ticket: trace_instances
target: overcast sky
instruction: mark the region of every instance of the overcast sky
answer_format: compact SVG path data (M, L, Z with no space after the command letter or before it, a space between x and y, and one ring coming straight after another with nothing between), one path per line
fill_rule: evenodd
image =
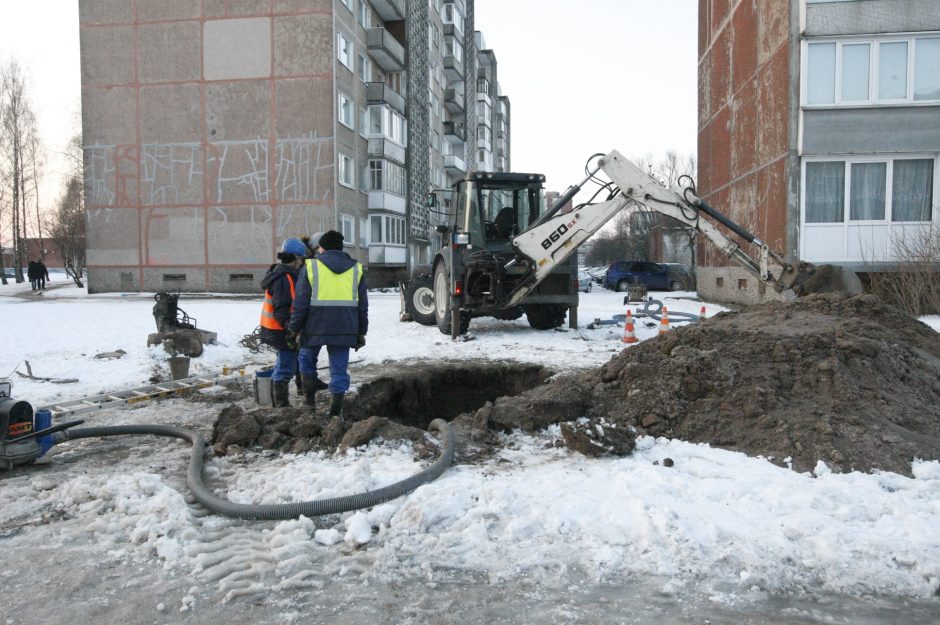
M694 154L696 142L697 78L697 0L476 0L476 25L497 57L499 81L512 106L512 169L547 174L548 188L561 191L582 178L584 162L591 154L617 149L629 157L652 155L655 159L669 150ZM39 117L42 137L50 154L43 205L58 195L65 166L58 157L71 135L79 129L80 91L78 17L77 0L0 0L0 60L15 56L28 69L34 106Z

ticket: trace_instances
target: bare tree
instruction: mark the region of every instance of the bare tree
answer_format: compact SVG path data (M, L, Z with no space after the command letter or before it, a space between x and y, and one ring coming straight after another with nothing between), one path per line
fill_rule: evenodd
M624 259L649 260L649 238L655 232L660 232L668 236L681 237L687 247L690 267L694 273L696 230L677 221L639 206L631 206L614 217L612 226L595 235L592 248L586 256L586 262L591 265L601 265ZM695 156L683 155L670 150L665 156L657 160L650 154L632 158L632 162L665 187L679 186L683 176L693 177L696 169Z
M50 238L61 251L66 272L79 287L84 287L83 276L86 260L86 219L84 205L82 170L82 140L80 134L76 134L69 142L65 154L71 168L69 175L57 204L57 211L49 230Z
M24 281L23 270L25 262L28 215L27 181L36 176L36 171L28 172L28 165L33 160L32 147L38 146L35 136L36 120L27 98L25 75L16 60L9 60L0 70L0 92L4 96L0 106L2 117L0 121L0 183L11 190L11 219L15 277L18 283Z
M932 224L927 227L892 236L892 245L895 251L895 260L885 271L883 267L876 267L876 259L865 259L866 273L869 284L869 290L886 301L915 317L923 315L940 313L940 228Z

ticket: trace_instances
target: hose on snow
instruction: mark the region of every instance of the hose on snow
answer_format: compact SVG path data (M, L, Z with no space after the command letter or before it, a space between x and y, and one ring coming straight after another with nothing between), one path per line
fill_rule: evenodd
M54 444L76 439L124 435L153 435L179 438L189 441L192 445L187 478L187 484L196 500L212 512L235 518L258 520L276 520L293 519L302 516L312 517L345 512L374 506L411 492L418 487L439 477L452 462L454 455L454 436L449 424L444 419L436 419L429 424L429 430L435 430L441 435L443 448L438 459L425 469L408 478L378 489L357 494L327 499L281 504L240 504L218 496L205 485L202 479L206 441L200 433L187 428L165 425L130 425L91 427L61 431L54 434Z

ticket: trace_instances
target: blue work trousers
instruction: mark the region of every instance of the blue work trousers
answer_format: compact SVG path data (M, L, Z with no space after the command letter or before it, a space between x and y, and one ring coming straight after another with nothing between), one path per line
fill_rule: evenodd
M293 379L297 370L298 358L298 353L296 350L278 349L277 356L271 380L275 382L286 381Z
M348 373L349 347L326 345L330 367L330 381L328 390L332 394L345 393L350 385L350 377ZM299 357L301 375L316 375L317 360L322 345L307 347L300 347Z

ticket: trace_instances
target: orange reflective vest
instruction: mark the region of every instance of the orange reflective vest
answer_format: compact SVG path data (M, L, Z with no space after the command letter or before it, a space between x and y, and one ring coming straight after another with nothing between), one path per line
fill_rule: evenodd
M265 328L277 331L286 330L277 320L274 316L274 306L272 297L269 290L266 290L261 313L260 325ZM295 296L295 287L293 277L288 273L286 276L289 283L290 293L292 303ZM293 310L293 305L291 305L291 313Z

